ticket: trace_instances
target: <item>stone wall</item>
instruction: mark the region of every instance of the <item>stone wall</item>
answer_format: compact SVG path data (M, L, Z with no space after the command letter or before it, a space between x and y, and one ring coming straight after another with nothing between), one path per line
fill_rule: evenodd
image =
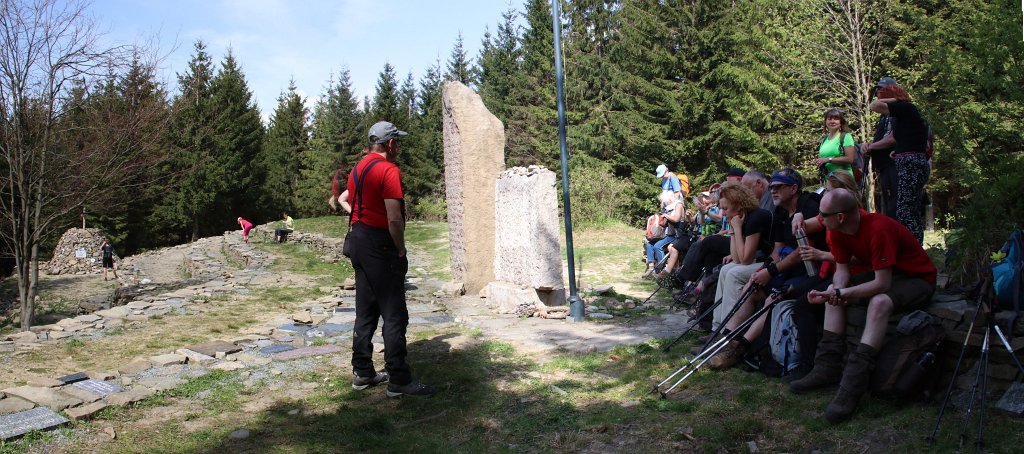
M505 137L502 123L486 109L479 95L461 83L452 81L445 84L442 96L446 196L451 249L451 266L454 281L464 282L467 292L476 292L495 279L493 270L495 231L494 206L495 182L500 172L504 170L504 153Z
M51 260L40 265L42 271L52 275L71 274L85 274L102 271L102 255L101 246L107 239L99 229L93 228L82 229L73 228L66 231L61 237L55 249ZM115 250L115 263L119 260Z

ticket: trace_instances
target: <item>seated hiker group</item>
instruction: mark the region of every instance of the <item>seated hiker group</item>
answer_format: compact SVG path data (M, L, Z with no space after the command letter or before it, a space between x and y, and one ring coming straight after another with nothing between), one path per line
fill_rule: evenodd
M699 355L723 337L732 336L707 363L714 369L725 369L744 361L769 374L781 376L792 392L801 393L838 384L838 388L824 415L833 423L849 419L866 390L892 314L909 312L928 306L934 294L937 270L921 246L919 224L908 226L882 213L870 213L863 208L861 190L851 166L828 168L838 160L822 157L816 160L824 187L815 192L806 190L805 180L794 168L780 168L769 177L757 170L730 169L724 181L693 197L696 212L688 213L683 202L690 188L662 164L655 172L663 181L659 212L648 221L646 248L648 268L643 278L670 279L676 286L694 289L685 293L694 307L689 311L692 317L702 316L701 327L710 332L691 353ZM790 350L799 354L778 356L771 338L783 319L770 314L784 305L787 311L787 329L798 333ZM866 326L855 347L847 354L846 320L848 307L866 306ZM829 110L824 121L831 137L841 136L835 110ZM771 311L757 311L765 305L773 305ZM888 137L884 129L875 141Z

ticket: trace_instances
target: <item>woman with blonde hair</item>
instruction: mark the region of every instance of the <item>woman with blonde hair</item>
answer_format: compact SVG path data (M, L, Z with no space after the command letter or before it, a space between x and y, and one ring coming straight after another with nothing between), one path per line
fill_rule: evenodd
M753 273L761 266L760 262L770 255L773 247L772 234L772 213L758 207L759 203L750 189L737 182L727 182L720 188L719 205L730 226L730 252L720 273L715 300L722 299L722 303L714 311L713 325L717 326L721 324L727 315L737 303L744 287Z

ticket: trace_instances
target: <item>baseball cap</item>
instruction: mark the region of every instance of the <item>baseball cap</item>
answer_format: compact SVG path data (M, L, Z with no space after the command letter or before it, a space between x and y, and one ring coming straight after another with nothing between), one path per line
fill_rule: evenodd
M661 179L668 170L666 165L662 164L656 168L656 176Z
M737 177L741 178L745 175L746 171L737 167L734 167L730 169L726 175L726 178L733 177Z
M400 130L393 124L387 121L381 121L374 124L369 130L368 136L370 144L383 144L392 139L396 139L408 135L408 133Z
M889 77L882 77L878 82L876 86L878 88L882 88L887 87L893 85L898 85L896 81L893 78Z

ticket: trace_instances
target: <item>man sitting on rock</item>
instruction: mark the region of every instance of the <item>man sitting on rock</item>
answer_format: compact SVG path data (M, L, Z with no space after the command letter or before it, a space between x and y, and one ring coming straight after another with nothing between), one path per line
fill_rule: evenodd
M839 388L824 414L831 423L843 422L853 414L861 397L867 389L878 352L884 339L889 316L895 311L903 312L923 307L930 302L935 289L936 268L909 230L898 222L882 214L866 212L858 207L856 195L847 189L833 189L822 198L820 216L828 232L827 241L837 265L832 285L823 291L813 290L807 294L811 304L827 303L823 336L817 350L813 369L803 378L789 383L792 392L799 393L840 382ZM841 363L845 349L846 305L867 304L866 326L856 350L850 354L844 370ZM853 258L869 265L873 271L851 276L849 265Z

